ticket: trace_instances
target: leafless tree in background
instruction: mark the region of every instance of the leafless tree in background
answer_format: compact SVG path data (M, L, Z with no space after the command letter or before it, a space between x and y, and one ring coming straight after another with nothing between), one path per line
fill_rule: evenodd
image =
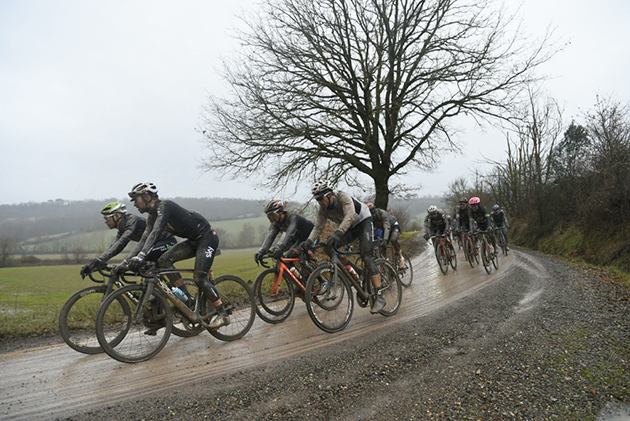
M463 113L477 120L503 119L510 115L524 87L535 79L533 70L555 53L547 38L531 42L520 30L513 16L506 15L493 0L466 1L462 0L277 0L265 0L256 15L245 19L247 30L237 33L242 47L232 61L225 64L225 78L232 92L226 98L210 97L200 129L206 138L204 142L210 152L202 164L205 169L218 171L236 178L256 175L262 186L273 190L288 182L297 183L323 176L350 184L357 183L357 177L368 176L374 184L363 189L375 191L375 205L386 209L390 195L406 191L399 177L413 170L425 170L434 166L443 151L457 148L452 121Z

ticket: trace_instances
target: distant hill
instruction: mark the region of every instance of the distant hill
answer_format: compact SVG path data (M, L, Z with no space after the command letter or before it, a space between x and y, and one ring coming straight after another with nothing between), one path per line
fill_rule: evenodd
M89 238L101 248L115 232L106 230L100 211L106 203L120 200L111 198L102 200L69 201L59 200L37 203L27 203L12 205L0 205L0 237L9 237L17 244L24 247L61 240L63 238ZM252 241L261 241L260 237L265 235L267 223L262 211L264 205L261 201L229 198L178 198L172 199L184 207L195 210L205 216L224 238L223 245L240 244L236 237L247 236L241 231L252 232ZM403 210L408 214L410 221L422 219L428 206L434 204L441 206L441 199L434 197L404 200L396 199L390 200L390 209ZM127 205L128 211L137 214L135 207L127 200L121 201ZM291 206L302 206L293 202Z

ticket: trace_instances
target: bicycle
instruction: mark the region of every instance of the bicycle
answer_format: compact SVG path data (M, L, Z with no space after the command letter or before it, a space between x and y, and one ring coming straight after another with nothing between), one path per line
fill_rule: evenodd
M304 296L306 280L317 266L315 256L310 253L301 253L300 257L275 259L276 263L275 267L269 267L264 259L272 256L265 253L260 263L265 268L257 277L254 284L254 295L256 299L256 312L263 321L272 324L277 324L287 319L294 308L296 295ZM286 264L291 262L295 265L290 269ZM299 263L299 267L294 264Z
M466 261L468 261L471 267L479 264L479 251L478 242L477 238L473 235L469 235L468 231L462 231L464 253Z
M489 275L491 271L491 264L497 271L499 266L498 257L495 247L491 246L493 242L487 238L490 231L486 230L478 230L477 232L480 236L480 251L483 267Z
M235 275L224 275L209 281L214 283L231 323L216 330L209 328L208 323L217 312L212 303L201 290L189 308L169 287L166 275L175 272L193 272L192 268L188 270L159 269L152 265L141 270L142 282L120 288L106 297L100 307L96 319L96 331L99 344L108 355L119 361L127 363L135 363L147 360L158 354L166 344L172 331L174 309L185 322L184 326L193 330L206 328L212 336L224 341L233 341L241 338L250 330L255 318L255 306L253 293L245 281ZM111 338L122 338L115 341Z
M497 242L498 245L501 249L503 254L507 256L508 254L507 238L505 232L506 228L502 227L497 227L494 231L499 234L497 236L496 234Z
M435 249L435 255L442 273L447 274L449 266L456 270L457 266L457 259L456 252L453 246L452 242L448 242L446 233L438 235L436 234L430 237Z
M361 275L352 275L340 259L341 255L347 256L361 254L355 251L340 251L335 248L330 261L323 262L312 272L307 281L306 286L305 298L308 314L318 328L329 333L333 333L343 330L350 322L354 309L354 295L352 291L352 286L356 291L356 297L358 305L364 308L372 304L376 294L371 281L363 264L360 270ZM402 299L402 285L393 266L385 258L376 258L375 263L381 274L381 286L387 305L379 313L384 316L390 316L396 313L400 307Z
M375 258L385 258L391 263L399 277L401 283L403 287L409 287L413 280L413 268L410 260L406 253L401 249L395 251L392 244L387 245L387 244L382 238L378 238L375 245ZM402 254L404 265L400 268L400 255Z
M76 351L87 354L97 354L103 352L96 336L96 330L95 321L98 310L104 298L114 291L128 284L135 284L136 281L127 279L135 274L129 273L117 275L112 273L113 266L106 266L87 274L91 281L102 285L95 285L82 289L71 296L63 306L59 316L59 325L60 335L66 344ZM188 337L197 335L201 330L194 330L178 326L180 318L176 317L174 323L172 333L181 337ZM192 279L185 279L184 281L189 290L197 288Z

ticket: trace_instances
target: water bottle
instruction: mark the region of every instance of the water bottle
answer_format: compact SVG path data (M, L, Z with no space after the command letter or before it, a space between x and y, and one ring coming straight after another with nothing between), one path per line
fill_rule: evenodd
M354 268L350 265L347 265L346 268L351 275L352 275L354 279L358 279L359 277L357 273Z
M172 291L175 296L181 300L181 301L186 302L188 298L187 296L180 288L176 287L172 287Z
M294 266L289 269L292 274L299 280L301 280L302 277L300 273L296 267Z

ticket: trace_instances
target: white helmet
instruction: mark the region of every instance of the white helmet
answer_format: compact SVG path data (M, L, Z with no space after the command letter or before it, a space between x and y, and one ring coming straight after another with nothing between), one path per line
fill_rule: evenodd
M128 194L131 199L133 199L136 197L145 193L149 193L153 195L157 195L158 191L157 187L151 182L143 182L135 184Z
M329 184L327 180L323 179L315 182L312 187L311 190L312 195L317 199L322 197L331 192L332 192L332 189Z
M427 210L429 214L432 214L437 213L438 209L435 205L430 205Z

